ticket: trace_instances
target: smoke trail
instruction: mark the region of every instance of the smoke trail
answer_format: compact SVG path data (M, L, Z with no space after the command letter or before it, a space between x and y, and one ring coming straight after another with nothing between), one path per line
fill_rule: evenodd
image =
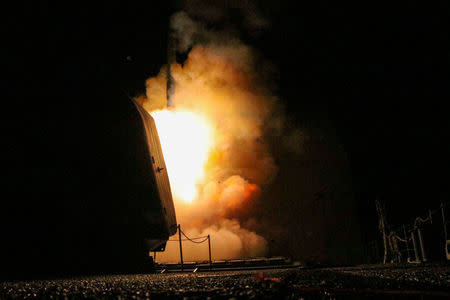
M213 255L215 259L222 259L264 255L267 249L267 243L265 239L244 225L257 223L252 214L252 210L259 200L262 186L269 184L275 175L277 170L264 137L265 128L271 121L272 114L277 104L277 98L262 80L258 73L260 60L251 48L245 45L237 38L229 33L209 31L201 24L195 22L183 11L172 16L172 27L179 51L192 48L184 64L173 63L170 67L170 76L167 72L167 68L162 68L160 74L146 81L146 96L142 96L137 100L150 112L165 109L168 90L166 88L167 78L172 78L177 88L170 91L171 111L186 111L194 113L207 121L213 133L213 142L203 167L205 173L196 182L196 197L191 203L187 203L175 195L175 204L177 216L185 233L192 237L210 234L213 245ZM195 244L183 243L186 259L198 260L207 258L207 249ZM175 261L179 259L177 245L169 244L165 253L158 257L158 261ZM168 171L169 175L178 171L174 168L184 169L183 159L179 164ZM183 151L182 144L178 151ZM155 118L158 127L158 117Z
M172 97L175 87L175 83L173 77L171 73L170 67L167 67L166 85L167 105L168 108L172 107ZM172 36L173 35L170 31L169 34L168 49L167 54L168 66L170 66L176 61L175 42Z

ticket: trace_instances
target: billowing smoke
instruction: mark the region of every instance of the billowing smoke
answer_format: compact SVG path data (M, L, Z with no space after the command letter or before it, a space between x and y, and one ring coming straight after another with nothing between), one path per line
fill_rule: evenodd
M251 213L258 202L263 189L276 175L277 170L264 137L265 129L272 121L277 99L261 75L261 69L264 64L252 48L243 44L235 35L225 31L215 32L209 30L202 24L194 21L184 12L174 14L172 19L173 33L177 42L178 51L190 51L184 64L174 63L169 68L176 87L172 90L170 112L167 112L166 93L167 67L163 67L158 75L146 81L146 96L141 96L138 100L154 117L158 128L174 196L177 218L184 232L191 237L211 235L213 259L226 259L264 255L267 250L267 242L264 237L253 230L258 222ZM183 242L183 250L186 260L205 260L208 256L208 245ZM178 244L169 242L165 252L157 257L157 262L179 261Z

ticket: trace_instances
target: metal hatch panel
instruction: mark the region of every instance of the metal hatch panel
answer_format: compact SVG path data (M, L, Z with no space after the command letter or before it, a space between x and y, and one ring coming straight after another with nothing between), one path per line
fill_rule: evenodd
M144 125L150 159L152 166L152 170L156 183L161 204L161 211L167 232L168 236L175 234L177 230L177 224L175 211L168 175L157 130L153 117L139 104L134 99L133 101L140 115Z

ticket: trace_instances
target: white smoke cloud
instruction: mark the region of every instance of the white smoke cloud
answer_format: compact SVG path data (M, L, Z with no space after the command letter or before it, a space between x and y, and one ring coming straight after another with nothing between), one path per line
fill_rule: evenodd
M275 176L277 169L264 136L265 128L274 122L273 114L276 110L278 99L270 89L271 85L264 81L269 76L260 76L260 61L252 48L243 44L230 30L210 31L205 25L195 21L185 12L179 12L171 18L171 27L177 42L177 50L182 52L191 49L187 59L182 65L175 63L171 65L171 73L176 87L171 97L172 109L193 112L206 119L214 130L214 146L211 150L205 167L205 175L197 184L198 195L192 203L186 203L175 197L177 218L186 234L191 237L204 236L210 234L213 248L213 259L225 259L260 256L267 252L267 241L253 230L258 227L258 221L251 213L253 205L259 200L262 186L269 184ZM150 112L166 108L166 71L164 67L158 76L148 79L146 83L146 94L137 100ZM183 252L186 260L206 260L208 256L207 243L199 245L183 241ZM158 262L175 262L179 260L178 243L169 242L165 252L157 256ZM251 27L262 28L269 25L254 11L246 14L246 21ZM221 10L217 9L213 19L219 20ZM246 1L249 8L253 5ZM197 19L202 15L197 13Z

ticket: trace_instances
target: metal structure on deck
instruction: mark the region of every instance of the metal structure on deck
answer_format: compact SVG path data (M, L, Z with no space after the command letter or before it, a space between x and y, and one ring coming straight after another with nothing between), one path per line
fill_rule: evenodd
M382 233L384 248L383 263L387 263L387 256L389 253L390 262L395 263L407 262L410 263L425 263L431 261L450 260L450 238L448 235L448 226L450 222L448 216L449 203L441 203L439 207L432 210L428 210L426 218L419 217L415 218L413 222L409 224L404 224L388 231L384 223L385 219L382 212L381 206L377 203L377 208L380 218L380 232ZM375 262L368 256L375 256L379 255L380 250L376 241L372 241L365 250L365 259L371 263Z

